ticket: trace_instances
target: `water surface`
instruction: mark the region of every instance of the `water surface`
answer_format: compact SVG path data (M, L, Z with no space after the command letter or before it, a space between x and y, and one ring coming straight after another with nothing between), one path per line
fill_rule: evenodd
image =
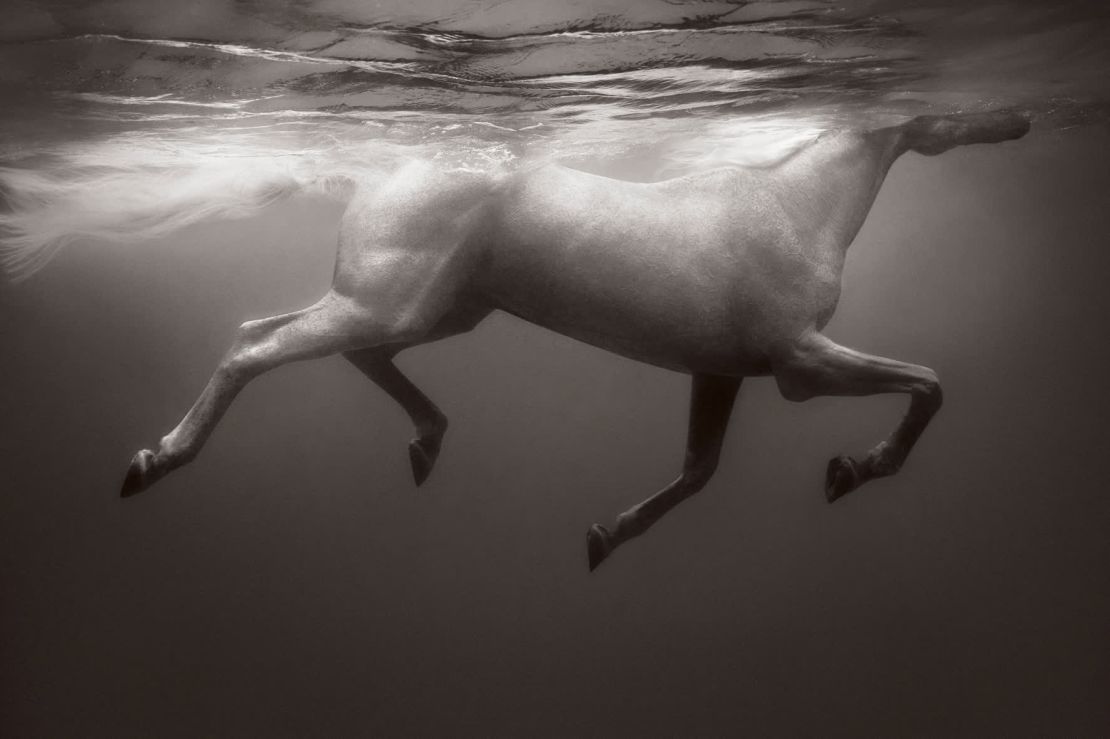
M1102 2L879 0L748 2L721 0L606 0L491 2L304 0L297 2L206 0L197 3L46 1L10 5L0 37L0 87L7 105L0 121L0 156L15 161L74 143L90 148L124 138L130 146L172 151L186 161L198 146L217 144L225 155L328 152L383 143L425 147L475 166L532 156L587 162L623 156L651 157L658 172L722 162L753 163L775 159L778 139L835 125L869 125L922 112L1018 107L1053 127L1105 120L1110 52L1110 13Z

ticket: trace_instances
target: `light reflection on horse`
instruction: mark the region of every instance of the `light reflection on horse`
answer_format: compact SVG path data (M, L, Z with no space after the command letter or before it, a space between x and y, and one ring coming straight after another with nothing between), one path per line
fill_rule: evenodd
M587 535L589 568L596 568L618 545L642 533L678 503L702 489L714 474L735 397L743 377L772 375L786 398L799 401L819 395L909 394L909 410L888 438L858 459L840 455L829 462L824 491L831 502L872 479L896 473L942 402L940 385L933 370L839 346L820 333L836 309L846 251L864 221L891 164L904 153L939 154L955 146L1020 138L1030 129L1026 116L998 112L955 116L925 116L878 130L827 132L803 150L770 168L729 167L650 184L623 182L553 165L503 178L446 170L426 162L408 163L382 180L357 186L342 219L333 286L319 302L301 311L245 323L190 412L155 448L135 454L121 492L132 496L195 457L237 394L250 380L282 364L341 353L408 411L417 432L408 449L417 485L424 481L438 456L447 424L444 414L392 363L398 351L468 331L496 309L624 356L693 375L685 463L678 479L618 516L613 526L592 525Z

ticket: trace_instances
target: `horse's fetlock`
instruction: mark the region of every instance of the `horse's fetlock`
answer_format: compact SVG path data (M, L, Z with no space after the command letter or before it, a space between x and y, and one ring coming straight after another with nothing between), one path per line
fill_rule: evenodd
M163 463L172 468L191 462L197 455L197 451L187 445L181 443L172 432L162 438L159 443L159 448L156 458L158 462Z
M616 527L613 534L623 539L637 536L647 529L642 525L639 515L636 512L628 511L618 515L616 521Z
M905 460L905 455L899 452L891 443L885 441L878 444L868 455L865 463L869 475L875 477L882 477L897 474Z
M449 424L446 415L437 409L426 419L422 419L417 426L417 432L423 438L441 438L446 432Z
M172 433L162 437L159 443L159 448L157 456L174 457L178 456L180 453Z
M903 463L902 459L896 458L889 456L881 456L870 463L870 471L874 477L883 477L893 475L900 471Z

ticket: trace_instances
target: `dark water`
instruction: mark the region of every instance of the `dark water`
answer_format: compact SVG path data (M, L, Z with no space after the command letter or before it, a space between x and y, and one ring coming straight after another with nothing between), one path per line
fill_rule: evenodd
M1108 11L1096 3L353 2L119 2L5 4L0 28L0 139L7 204L37 239L68 239L68 248L28 280L0 284L0 735L16 737L724 737L1100 737L1110 735L1110 644L1109 349L1110 138L1105 125ZM944 381L946 404L900 474L826 506L820 485L830 455L865 451L904 411L901 397L784 402L768 380L743 387L719 473L708 488L589 576L583 535L674 477L682 457L688 378L614 357L501 315L467 335L405 353L399 363L453 421L437 471L415 491L404 451L412 430L398 407L339 358L294 365L262 377L243 393L198 460L142 496L120 502L116 491L132 452L155 442L193 402L242 321L302 308L328 289L341 206L321 199L290 199L237 220L185 219L153 232L123 216L152 213L163 199L196 204L281 172L324 171L406 155L439 157L445 166L502 167L546 157L640 179L723 162L766 164L825 126L897 120L911 113L1008 107L1030 109L1037 122L1025 140L899 160L848 257L843 302L826 332L849 347L933 366Z

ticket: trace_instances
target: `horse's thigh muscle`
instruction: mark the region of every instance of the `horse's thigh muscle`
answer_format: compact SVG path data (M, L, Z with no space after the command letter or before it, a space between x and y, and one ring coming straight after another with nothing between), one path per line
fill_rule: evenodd
M341 225L339 249L334 285L336 291L366 302L379 311L404 313L418 311L436 321L455 307L456 297L468 283L478 255L470 235L483 216L490 193L489 183L481 178L444 172L424 166L415 165L401 169L392 179L353 198Z

